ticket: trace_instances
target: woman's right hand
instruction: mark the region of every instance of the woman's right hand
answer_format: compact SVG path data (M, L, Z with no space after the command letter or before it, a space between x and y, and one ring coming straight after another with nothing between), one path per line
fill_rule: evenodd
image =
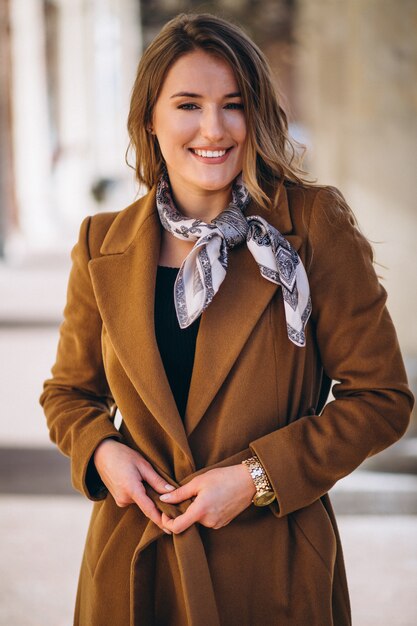
M172 485L168 485L164 479L157 473L146 459L136 451L113 439L105 439L97 447L94 453L94 462L99 475L119 507L125 507L133 503L137 504L144 514L163 530L162 516L152 500L147 496L143 482L144 480L156 491L160 494L166 493L175 489Z

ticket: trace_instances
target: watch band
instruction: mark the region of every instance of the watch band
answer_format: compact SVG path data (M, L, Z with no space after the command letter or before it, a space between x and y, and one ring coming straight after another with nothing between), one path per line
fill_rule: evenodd
M271 503L276 497L271 485L271 484L265 471L257 456L253 456L242 461L242 464L246 465L255 485L256 491L255 495L251 501L257 506L264 506Z

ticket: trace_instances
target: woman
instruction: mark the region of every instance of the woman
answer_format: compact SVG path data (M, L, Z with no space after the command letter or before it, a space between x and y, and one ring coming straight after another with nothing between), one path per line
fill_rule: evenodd
M85 218L72 254L73 263L56 362L41 397L53 441L71 458L73 485L94 502L80 575L74 624L83 626L134 625L252 626L256 625L343 626L352 623L341 546L327 491L364 460L397 440L406 429L413 403L391 319L385 307L386 294L375 276L371 248L356 226L351 212L337 189L305 184L291 154L286 117L275 96L266 58L239 28L210 15L179 16L167 24L142 57L132 95L128 126L135 152L137 179L151 191L124 211ZM119 431L113 424L116 406L124 418ZM325 405L332 378L334 400Z

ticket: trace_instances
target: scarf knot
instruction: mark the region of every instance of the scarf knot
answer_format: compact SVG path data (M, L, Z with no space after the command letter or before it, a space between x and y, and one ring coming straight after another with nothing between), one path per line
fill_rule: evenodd
M210 222L217 226L224 238L227 248L231 249L245 242L249 227L248 223L240 208L232 203L215 218Z
M229 250L246 242L247 246L258 266L262 277L282 287L288 337L296 346L305 347L305 328L311 312L311 301L308 280L305 269L297 252L279 231L259 215L244 216L243 211L251 199L240 174L236 179L232 188L232 200L228 207L208 223L200 219L188 218L180 213L176 207L172 198L167 171L165 171L158 182L156 198L157 210L163 227L177 238L194 241L194 246L181 265L174 286L174 298L178 321L181 328L189 326L209 305L218 290L226 275Z

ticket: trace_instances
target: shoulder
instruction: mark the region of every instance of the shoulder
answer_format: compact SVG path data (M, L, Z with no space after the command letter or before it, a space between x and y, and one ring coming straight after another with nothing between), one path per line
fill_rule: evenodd
M91 258L94 258L100 254L100 248L111 226L121 211L114 211L110 212L104 212L95 214L85 219L88 219L88 244Z
M152 204L152 194L148 193L126 207L118 211L106 212L99 213L86 217L81 226L81 232L86 239L91 259L110 252L120 252L125 250L129 245L136 233L148 216L147 206Z
M356 223L356 219L343 194L337 187L330 185L301 184L286 182L285 189L287 194L289 210L294 221L298 223L301 219L305 226L308 225L314 228L314 222L321 221L327 222L334 225L347 219L353 223Z
M337 187L329 185L298 184L286 183L285 187L289 212L295 233L299 235L307 242L318 241L324 241L333 237L346 236L361 236L358 221L353 211L347 202L343 194Z
M305 251L306 267L310 266L314 255L316 259L321 257L330 262L336 254L339 258L351 256L355 253L363 257L373 260L373 252L372 247L362 232L355 214L347 202L342 192L336 187L329 185L303 185L290 183L285 185L289 210L295 234L300 235L306 246Z
M82 220L79 231L78 241L73 250L73 254L80 249L84 249L89 258L94 258L100 254L100 248L105 237L114 221L119 213L118 210L114 212L105 212L92 215L88 215Z

